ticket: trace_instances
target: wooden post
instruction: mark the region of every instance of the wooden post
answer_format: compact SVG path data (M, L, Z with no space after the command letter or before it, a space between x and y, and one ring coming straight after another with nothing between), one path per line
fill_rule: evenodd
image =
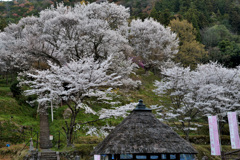
M146 158L148 159L146 160L150 160L150 154L145 155L148 156Z
M115 154L116 160L120 160L120 154Z
M60 147L60 132L59 130L59 134L58 145L58 150Z
M180 154L176 154L176 160L180 160Z
M38 149L38 141L39 137L38 136L38 130L37 133L37 138L36 145L36 149Z
M133 154L133 160L136 160L136 154Z
M168 157L166 158L170 160L170 154L169 153L165 155Z
M112 160L112 155L110 154L108 154L108 160Z

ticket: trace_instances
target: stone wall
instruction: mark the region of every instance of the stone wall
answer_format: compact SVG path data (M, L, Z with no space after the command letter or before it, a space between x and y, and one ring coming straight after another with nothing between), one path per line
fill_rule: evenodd
M78 151L70 151L68 152L60 152L59 154L61 159L71 160L75 160L75 157L79 156L79 160L82 159L80 160L84 159L86 159L82 157L80 152ZM90 156L89 157L90 159Z

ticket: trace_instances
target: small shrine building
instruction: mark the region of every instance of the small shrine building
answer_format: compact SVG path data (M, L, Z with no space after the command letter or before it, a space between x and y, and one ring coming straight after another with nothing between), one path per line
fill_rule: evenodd
M136 108L132 111L128 117L127 117L96 147L92 153L92 155L101 155L101 160L193 160L197 152L190 143L181 137L167 125L158 120L153 114L151 109L146 108L142 100L139 100L139 103Z

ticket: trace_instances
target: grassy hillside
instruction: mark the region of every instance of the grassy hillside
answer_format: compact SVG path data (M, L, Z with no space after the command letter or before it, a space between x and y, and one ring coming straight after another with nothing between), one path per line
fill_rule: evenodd
M37 129L39 128L39 124L38 120L36 116L36 108L32 108L28 106L21 105L20 106L18 101L15 98L14 99L10 90L10 86L3 86L4 82L2 81L1 80L0 95L0 126L1 130L0 135L1 138L0 141L3 141L13 143L23 142L25 139L25 137L28 137L30 127L31 128ZM4 146L3 142L2 144L1 142L1 146Z

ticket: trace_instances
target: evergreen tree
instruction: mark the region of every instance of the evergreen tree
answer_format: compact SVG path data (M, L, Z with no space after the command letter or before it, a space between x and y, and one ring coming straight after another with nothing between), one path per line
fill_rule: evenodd
M170 20L174 18L171 14L169 10L167 9L162 12L160 12L160 15L158 21L165 26L168 26L170 22Z
M0 31L3 31L4 29L7 25L6 19L1 16L0 17Z
M159 16L160 14L156 9L154 6L152 10L151 9L150 18L151 16L154 20L158 21L159 20Z
M234 32L238 33L239 35L240 31L240 8L238 7L234 7L232 11L230 13L231 16L229 17L229 21L232 26Z

